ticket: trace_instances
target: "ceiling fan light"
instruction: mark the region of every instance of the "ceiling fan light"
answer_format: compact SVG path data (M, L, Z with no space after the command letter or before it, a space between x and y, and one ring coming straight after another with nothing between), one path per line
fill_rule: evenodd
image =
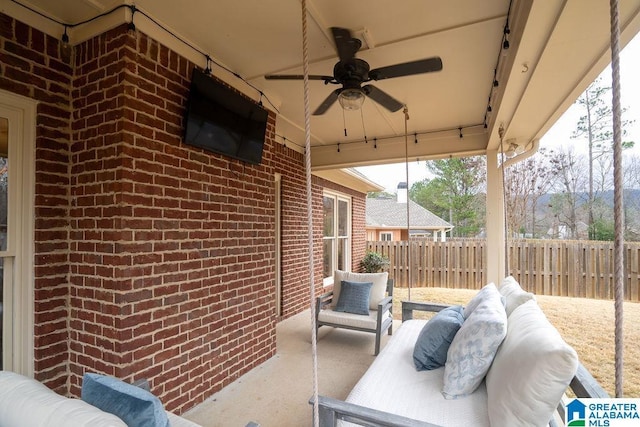
M360 109L364 101L365 97L364 92L360 89L346 89L341 92L338 97L338 100L343 109L349 111L356 110Z

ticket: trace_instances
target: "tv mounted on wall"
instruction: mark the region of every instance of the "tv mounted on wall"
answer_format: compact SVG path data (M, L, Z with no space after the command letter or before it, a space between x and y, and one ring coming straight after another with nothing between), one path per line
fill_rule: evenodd
M209 151L221 154L252 164L260 164L262 156L267 124L268 112L262 107L233 89L194 68L192 78L185 119L185 144L196 146Z

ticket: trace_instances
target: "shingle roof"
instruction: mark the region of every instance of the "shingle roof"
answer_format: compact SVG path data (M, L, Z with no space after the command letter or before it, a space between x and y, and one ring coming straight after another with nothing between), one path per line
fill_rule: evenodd
M406 203L398 203L396 199L388 198L366 198L366 225L373 227L407 227L407 207ZM409 221L412 228L432 229L453 228L451 224L437 216L428 210L414 202L410 201Z

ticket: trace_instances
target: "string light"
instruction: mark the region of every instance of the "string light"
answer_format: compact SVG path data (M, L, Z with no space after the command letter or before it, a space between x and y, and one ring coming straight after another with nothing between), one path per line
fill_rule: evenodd
M131 20L128 25L128 30L134 32L136 31L136 27L134 21L134 16L137 10L135 6L136 5L130 5L129 7L131 11Z
M107 11L80 22L72 23L66 23L45 14L27 5L23 4L17 0L11 0L16 4L52 22L64 27L64 33L62 37L63 48L66 40L67 45L68 41L67 29L80 26L109 15L123 8L129 8L132 13L131 21L127 24L128 30L135 31L136 27L133 21L133 17L135 13L139 13L145 17L157 26L175 39L187 46L207 59L207 69L210 61L220 68L231 74L240 80L245 84L259 93L259 89L251 83L235 72L215 61L207 54L195 46L191 44L176 34L160 23L144 11L137 8L133 5L125 4L120 4ZM266 95L263 95L275 112L279 113L280 111ZM72 52L72 46L69 44L69 52Z
M473 124L475 125L461 126L453 128L435 130L420 132L414 132L414 143L418 144L418 136L423 135L427 135L440 134L444 132L451 132L455 131L458 137L463 138L464 136L463 129L477 128L481 126L486 127L486 123ZM359 144L364 142L368 145L369 139L365 137L366 138L354 140L346 142L335 143L336 147L339 143L341 146L353 144ZM389 140L398 138L398 136L394 136L378 137L373 137L374 144L374 148L377 148L377 144L378 140Z
M483 126L486 130L488 127L488 121L489 115L487 114L492 112L492 104L491 106L493 92L499 86L498 71L501 59L506 55L506 51L511 47L508 38L511 32L509 24L509 18L513 2L513 0L510 0L507 13L501 41L501 45L498 53L494 70L494 74L490 89L484 119Z
M61 59L66 63L70 63L73 51L73 48L70 43L69 37L67 33L67 27L65 24L64 28L64 32L61 38L60 53Z
M340 150L340 143L338 143L337 146L337 151L339 154Z
M211 59L209 55L205 55L206 63L206 67L204 71L205 74L207 75L211 75L212 71L211 67L210 66Z

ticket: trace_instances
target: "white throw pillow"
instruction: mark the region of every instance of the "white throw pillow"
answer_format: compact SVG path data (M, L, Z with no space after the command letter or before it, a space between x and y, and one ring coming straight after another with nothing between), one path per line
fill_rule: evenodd
M486 379L489 417L492 426L543 426L548 424L569 383L575 374L578 366L578 359L576 353L562 338L558 332L550 323L535 301L528 301L515 309L509 318L507 336L498 351Z
M510 316L514 309L526 302L532 300L536 301L534 294L524 291L514 277L508 275L502 282L498 290L505 298L505 307L507 316Z
M346 281L360 283L365 283L369 282L373 283L371 288L369 309L373 310L376 309L379 302L384 298L387 287L388 276L388 272L372 273L359 273L336 270L334 273L333 298L331 303L331 307L334 308L338 302L342 281Z
M443 396L448 399L454 399L465 396L473 392L481 383L490 367L498 348L506 336L507 330L507 318L501 296L495 286L491 284L482 289L483 297L465 321L454 338L448 351L444 374Z

